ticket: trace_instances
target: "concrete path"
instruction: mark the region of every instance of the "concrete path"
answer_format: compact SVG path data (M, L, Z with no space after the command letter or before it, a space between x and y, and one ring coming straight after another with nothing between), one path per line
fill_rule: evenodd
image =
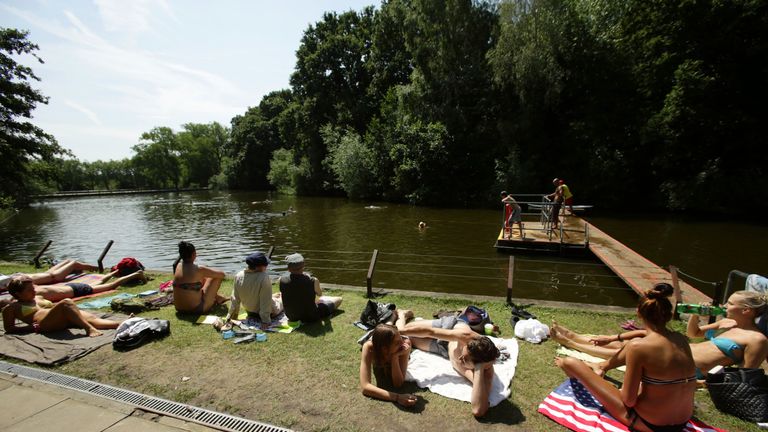
M130 405L116 402L103 398L16 376L0 375L0 430L7 432L28 431L85 432L131 432L135 431L158 432L203 432L219 430L174 418L147 412Z

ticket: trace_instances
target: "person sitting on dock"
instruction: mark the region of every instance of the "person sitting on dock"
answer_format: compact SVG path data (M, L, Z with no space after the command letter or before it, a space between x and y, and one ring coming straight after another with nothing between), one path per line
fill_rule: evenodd
M455 316L446 316L435 320L429 321L425 320L412 322L403 327L400 331L402 335L410 337L412 346L418 349L436 354L450 360L453 367L457 372L473 384L471 403L473 416L480 417L485 415L489 408L489 398L494 371L494 362L500 356L500 351L488 337L480 335L472 330L467 323Z
M755 319L760 318L760 326L768 326L768 304L764 295L751 291L737 291L730 296L726 304L726 317L712 324L699 326L699 315L691 315L687 325L687 337L705 337L707 341L689 344L696 366L697 378L704 379L707 372L716 365L727 366L739 364L747 368L758 368L768 356L768 339L765 334L767 330L755 324ZM551 331L552 338L565 346L607 360L591 366L600 376L608 370L624 365L626 361L626 342L632 339L645 336L647 330L637 330L611 336L597 336L589 337L578 334L554 322Z
M502 198L501 202L505 204L505 216L504 239L509 239L513 236L511 232L514 224L518 225L521 240L525 238L523 231L522 216L522 210L520 206L513 197L511 193L502 192Z
M287 317L292 321L313 322L329 317L337 310L342 301L342 297L323 296L323 291L317 278L304 273L305 263L302 254L294 253L285 257L289 273L280 277L280 291L282 295L284 309Z
M120 323L116 321L102 319L93 314L80 310L71 299L66 299L56 304L35 294L35 287L30 277L22 276L13 279L9 284L9 293L16 299L2 310L4 330L9 333L24 333L32 331L42 333L62 330L72 326L84 329L89 337L101 336L100 329L116 329ZM15 324L17 319L29 325L20 327Z
M685 336L666 327L672 316L672 305L668 298L674 292L671 285L661 283L645 292L637 308L637 314L647 329L646 336L631 341L623 349L626 360L626 371L622 387L618 388L597 374L583 361L571 357L555 358L555 364L563 370L568 377L578 379L612 417L634 431L682 431L693 413L696 385L695 366L691 350Z
M203 314L208 312L214 305L221 304L229 300L217 294L223 280L226 276L224 272L216 269L196 265L194 262L197 256L194 245L182 240L178 245L179 254L182 261L175 269L173 281L174 293L174 304L177 311L185 313Z
M237 273L234 279L234 286L229 311L224 322L228 323L233 319L237 320L241 302L249 316L258 316L262 330L268 329L271 323L273 315L273 305L272 286L269 275L266 271L269 261L268 257L263 252L256 252L245 258L247 268Z
M405 310L396 311L397 317L395 324L380 324L375 327L369 340L364 343L362 349L359 375L361 391L363 395L377 399L395 402L399 405L406 407L414 406L418 400L417 396L407 393L399 393L385 389L385 387L398 388L402 386L405 380L412 344L409 338L400 334L408 319L413 317L412 312ZM376 379L377 385L372 384L372 370Z

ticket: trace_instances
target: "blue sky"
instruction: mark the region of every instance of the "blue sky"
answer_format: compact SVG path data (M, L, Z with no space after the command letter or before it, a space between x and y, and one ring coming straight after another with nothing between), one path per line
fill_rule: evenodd
M37 54L46 62L42 65L27 56L16 59L32 68L42 81L33 84L50 98L48 105L39 105L32 120L83 161L121 159L132 155L131 147L138 143L141 134L157 126L168 126L178 131L183 123L205 123L216 121L228 126L232 117L259 103L264 94L289 87L289 78L295 66L295 52L308 25L320 21L325 11L345 12L380 3L372 0L229 0L213 1L191 0L3 0L0 4L1 26L30 30L29 39L41 47Z

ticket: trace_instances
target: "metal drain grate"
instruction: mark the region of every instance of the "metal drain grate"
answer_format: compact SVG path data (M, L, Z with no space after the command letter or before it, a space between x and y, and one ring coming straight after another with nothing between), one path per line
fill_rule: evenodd
M70 389L124 403L159 414L178 418L221 430L235 432L291 432L290 430L226 414L219 413L196 407L138 393L87 380L69 376L45 370L0 361L0 372L18 376Z

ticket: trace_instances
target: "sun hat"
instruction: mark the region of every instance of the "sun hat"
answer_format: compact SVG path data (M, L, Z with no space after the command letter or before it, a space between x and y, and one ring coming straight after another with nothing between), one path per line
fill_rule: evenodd
M285 258L287 264L299 264L304 262L304 258L301 254L297 253L296 253L286 256L286 260Z
M249 267L264 266L268 265L270 261L267 257L263 252L256 252L247 256L245 260L246 263Z

